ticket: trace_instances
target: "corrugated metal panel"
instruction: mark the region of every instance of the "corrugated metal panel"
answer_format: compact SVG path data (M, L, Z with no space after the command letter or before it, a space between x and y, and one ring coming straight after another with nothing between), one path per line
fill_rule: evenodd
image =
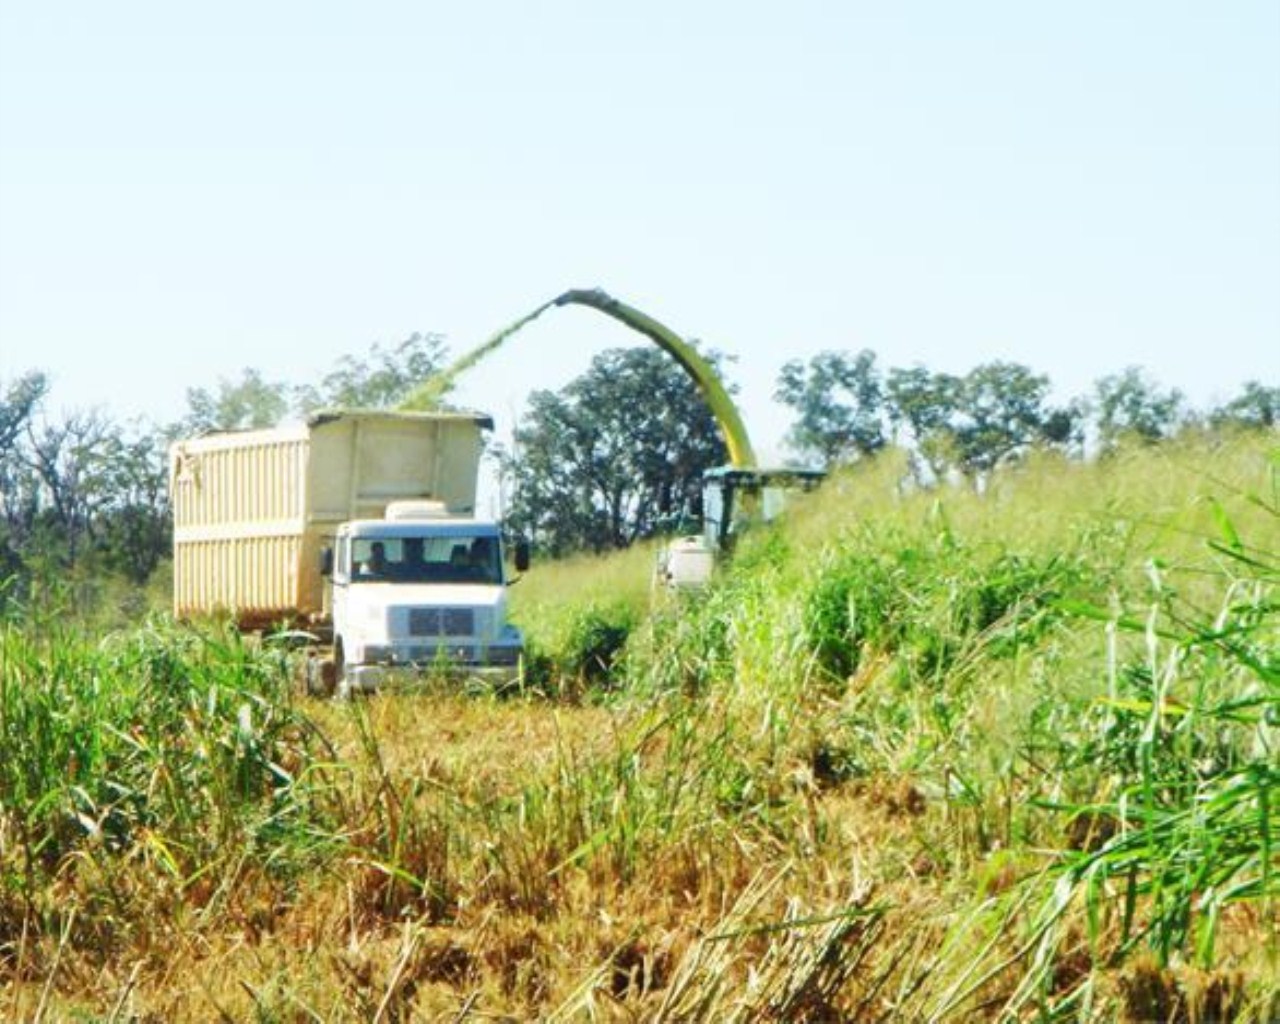
M239 524L243 529L255 523L298 522L305 516L305 489L308 440L304 437L277 441L266 440L237 447L215 446L203 447L203 441L175 445L173 459L173 491L175 528Z
M241 620L259 622L292 617L308 611L299 592L300 553L306 527L305 486L309 440L306 433L288 430L217 436L174 446L172 457L172 489L175 531L175 614L182 616L227 611Z
M297 611L297 569L301 536L291 536L220 539L181 542L175 549L175 613L182 617L223 612L233 614L240 620L267 623L293 617Z

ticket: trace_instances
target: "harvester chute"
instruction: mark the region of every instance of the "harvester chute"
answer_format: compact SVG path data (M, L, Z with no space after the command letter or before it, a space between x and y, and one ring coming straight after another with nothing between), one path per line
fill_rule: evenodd
M600 289L572 289L517 320L465 354L442 372L426 381L401 405L405 411L424 411L436 408L459 375L503 345L505 341L552 306L579 305L589 306L645 335L670 354L693 380L718 423L733 467L739 469L754 468L756 459L746 428L737 409L710 363L697 352L696 348L657 320L614 298Z

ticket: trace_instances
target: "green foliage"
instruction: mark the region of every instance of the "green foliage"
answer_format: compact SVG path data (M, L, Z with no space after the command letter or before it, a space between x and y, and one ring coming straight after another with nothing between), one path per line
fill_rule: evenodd
M197 387L187 390L189 413L170 433L178 437L214 431L274 427L291 412L303 417L321 408L389 409L398 405L417 387L440 370L446 355L444 339L438 334L416 332L390 348L374 342L367 356L343 356L318 384L293 385L285 381L267 381L258 369L244 368L239 379L220 378L215 388Z
M563 664L563 671L575 676L585 685L599 685L609 679L615 664L623 649L634 624L626 610L615 607L610 610L586 608L575 617L569 632L566 655Z
M70 414L58 423L33 417L11 446L0 451L0 579L12 575L16 582L0 602L31 600L39 589L62 588L70 580L93 573L117 573L129 582L142 585L168 551L170 534L166 460L161 439L153 431L113 423L96 414Z
M405 956L363 988L354 1015L413 1013L396 986L434 956L411 954L427 928L479 946L505 929L514 962L498 986L527 1017L557 1016L544 974L525 974L552 945L575 965L564 1017L618 1004L623 1014L717 1019L1097 1020L1158 1013L1274 1017L1279 838L1275 804L1280 716L1276 534L1280 464L1272 435L1202 432L1156 446L1120 446L1089 465L1042 453L992 470L983 489L913 486L900 450L858 463L794 505L780 524L749 532L707 591L672 597L649 592L652 550L536 566L512 593L513 610L531 638L533 688L504 702L433 695L336 707L294 703L286 654L215 629L188 633L153 624L88 640L82 610L121 591L64 564L52 535L22 552L35 584L6 583L0 638L0 961L7 985L66 955L89 985L128 971L181 936L286 954L296 943L318 970L354 944L404 934ZM564 944L583 920L667 944L647 947L628 976L619 953ZM314 939L326 925L277 923L308 886L327 886L318 901L341 938ZM419 750L402 746L404 729L449 713L474 715L470 729L448 722ZM464 955L455 988L474 995L495 954ZM358 737L340 754L302 709ZM92 446L59 467L108 468ZM300 1012L288 982L280 981L280 1014ZM575 740L558 730L576 715L594 715ZM555 721L551 740L522 730L536 719ZM469 762L459 750L487 738L491 744ZM503 715L521 727L492 741Z
M1009 930L1019 905L1038 904L1008 1003L1010 1014L1035 1004L1067 1007L1088 989L1053 990L1053 979L1070 957L1070 929L1085 927L1095 962L1122 963L1145 947L1163 968L1191 961L1213 971L1233 907L1267 920L1280 896L1280 830L1274 808L1280 720L1280 651L1276 645L1276 595L1274 461L1262 436L1229 448L1209 438L1153 457L1126 456L1120 469L1103 463L1070 485L1081 507L1055 506L1056 528L1044 536L1016 527L1035 506L1018 499L1038 482L1028 477L1001 481L983 496L953 492L880 507L881 522L848 523L834 531L754 538L709 594L657 614L632 637L627 668L632 685L731 700L741 714L751 707L769 723L769 742L807 757L815 776L835 781L911 774L924 800L941 800L948 828L928 844L928 856L959 869L1008 849L1036 847L1015 887L990 899ZM964 985L920 1001L922 1019L962 1012ZM965 949L976 918L956 925L954 955ZM1186 508L1169 506L1175 472ZM953 968L985 978L982 962ZM1126 489L1123 505L1109 487L1111 478ZM824 514L821 491L809 514ZM1214 477L1203 476L1212 447Z
M1092 402L1096 412L1098 437L1102 451L1112 450L1120 440L1128 438L1150 443L1172 436L1184 417L1184 398L1177 390L1161 391L1152 379L1138 367L1129 367L1120 373L1102 378L1096 384Z
M692 696L706 693L709 686L724 679L731 670L733 650L729 629L733 611L726 603L742 596L726 588L715 588L709 593L678 593L669 595L655 607L648 620L629 645L625 662L628 676L636 691L656 694L679 693Z
M806 591L804 623L816 666L837 681L853 675L866 658L888 655L897 661L908 685L927 684L948 674L975 645L980 645L986 657L1013 656L1023 647L1034 644L1055 619L1054 598L1078 584L1078 566L1054 554L1045 558L1009 551L968 550L948 533L921 542L869 532L826 553Z
M1280 896L1280 823L1271 806L1280 771L1280 653L1274 622L1280 610L1275 591L1280 575L1274 550L1248 551L1229 518L1221 517L1222 540L1213 544L1224 556L1219 568L1225 585L1219 609L1200 609L1167 585L1162 574L1152 574L1152 604L1144 622L1082 606L1080 613L1109 621L1143 639L1144 657L1118 665L1091 721L1092 732L1082 750L1083 763L1101 774L1097 789L1107 797L1077 812L1112 822L1115 834L1100 846L1067 859L1064 869L1094 904L1114 878L1125 882L1131 899L1148 904L1143 921L1126 914L1122 935L1126 946L1146 937L1164 965L1178 951L1193 955L1207 966L1212 964L1215 934L1221 914L1230 903L1264 901ZM1269 505L1272 518L1280 521L1280 505Z
M1037 445L1080 456L1090 423L1103 451L1110 451L1125 436L1150 441L1169 437L1189 421L1179 392L1162 392L1136 367L1098 381L1091 400L1077 399L1060 408L1048 405L1049 379L1020 364L998 361L976 366L963 377L922 367L892 368L882 377L875 365L875 354L866 349L854 357L842 352L822 352L805 363L793 359L780 372L775 396L798 415L788 439L801 455L820 457L826 464L857 460L886 446L886 425L892 428L896 442L911 449L918 482L933 483L953 471L981 479L996 467L1024 457ZM1241 396L1209 415L1211 425L1271 426L1276 420L1276 390L1250 381Z
M536 689L511 698L390 697L338 706L293 703L284 654L221 634L139 629L90 643L35 620L0 633L0 840L0 965L28 940L131 969L141 931L228 941L286 955L299 936L316 971L358 943L385 950L388 968L358 989L347 966L338 1004L367 1019L398 1000L400 976L443 988L452 1014L464 997L525 1018L573 1017L610 1001L641 1020L678 1010L694 1019L1105 1020L1215 1006L1262 1020L1276 1004L1277 786L1276 453L1268 437L1195 438L1176 445L1126 450L1088 467L1045 457L994 474L987 488L910 489L900 452L835 475L774 526L749 533L709 588L694 596L649 595L650 550L536 565L511 596L546 673ZM324 922L277 921L315 883ZM448 944L457 976L428 973L439 948L412 953L427 935ZM354 740L331 747L301 708ZM557 989L547 964L553 948L573 967ZM433 728L413 747L405 732Z
M1161 972L1189 962L1208 972L1219 968L1226 921L1233 910L1260 917L1259 942L1275 957L1274 915L1280 896L1280 826L1274 807L1280 760L1280 652L1276 638L1276 564L1273 550L1246 551L1234 524L1222 517L1222 540L1205 539L1226 557L1218 563L1219 607L1202 607L1168 585L1164 572L1154 572L1143 618L1083 603L1071 606L1084 620L1108 623L1116 639L1129 635L1140 643L1127 654L1112 640L1105 691L1071 727L1079 752L1068 770L1087 783L1076 803L1043 802L1066 820L1067 843L1047 875L1027 883L1033 898L1041 901L1034 919L1037 946L1007 1007L1010 1013L1044 1000L1082 914L1092 955L1119 964L1145 947ZM1165 1011L1179 1002L1195 1002L1160 973L1127 995L1139 1015ZM1273 1017L1280 995L1274 987L1260 989L1258 1020ZM1235 1008L1222 1019L1248 1019L1239 981L1226 1001ZM1259 504L1273 523L1280 513L1274 497Z
M401 342L386 348L375 342L367 357L344 356L317 386L305 385L295 389L295 406L302 415L321 408L349 408L390 409L399 406L416 388L439 372L445 360L446 348L443 335L415 332Z
M996 467L1024 456L1034 445L1055 446L1067 449L1080 444L1080 411L1073 407L1057 409L1047 406L1049 379L1017 363L993 362L976 367L963 377L931 373L923 367L890 371L887 384L890 418L899 429L906 429L915 445L915 453L929 473L917 473L918 479L939 478L952 468L972 477L987 475Z
M804 456L815 456L825 465L872 455L887 444L884 426L885 416L883 390L873 351L865 350L851 358L840 352L823 352L811 358L807 367L799 360L788 361L780 372L774 397L795 411L798 417L788 436L789 443Z
M1075 413L1070 410L1051 410L1045 405L1050 383L1046 376L1035 374L1024 366L1002 361L977 366L963 379L959 415L952 429L959 468L969 475L988 473L997 466L1023 453L1036 442L1064 444L1072 440L1076 432Z
M656 533L662 523L694 519L700 509L702 471L725 461L725 448L714 419L693 383L664 353L648 349L612 349L596 356L587 372L556 393L541 390L530 397L530 411L515 434L515 450L503 460L503 470L512 492L507 521L512 532L532 538L541 550L556 556L578 550L600 551L625 547Z
M440 336L415 334L389 350L375 344L367 358L346 357L316 386L299 387L265 379L259 370L245 369L238 379L221 379L216 386L188 390L189 411L182 421L162 429L114 422L97 412L73 412L56 419L41 414L49 383L42 373L29 373L0 391L0 584L0 616L33 602L45 605L57 601L69 606L79 622L116 613L115 605L88 604L85 599L116 591L113 580L143 588L170 554L171 542L167 448L174 438L211 431L275 426L293 408L302 415L319 406L389 407L396 404L423 378L435 372L444 356ZM127 600L130 611L145 607L136 597Z
M34 634L12 623L0 626L0 787L0 834L15 837L0 878L0 907L16 900L30 909L47 907L45 891L70 863L95 862L109 877L136 860L180 890L212 874L233 873L243 857L258 858L269 871L300 872L323 837L317 830L321 816L307 782L294 772L314 754L314 736L288 700L289 667L282 651L249 648L234 632L189 633L153 626L107 636L95 645L51 626ZM107 906L95 911L105 924L124 908ZM0 920L0 936L13 922Z
M284 382L266 380L258 369L244 368L239 379L220 378L215 388L194 387L187 390L188 414L174 433L187 436L216 431L265 428L278 424L289 409L289 385Z
M8 384L0 401L0 451L11 449L34 416L49 387L48 376L39 372L30 372Z
M944 476L951 462L950 438L951 424L960 407L963 385L960 379L948 373L934 373L921 365L906 369L894 368L889 371L886 381L890 420L897 432L908 434L915 458L923 465L917 468L917 477L939 479Z
M1248 381L1243 385L1241 394L1210 413L1209 420L1216 427L1232 425L1249 429L1264 429L1273 428L1280 424L1280 387L1265 385L1257 381Z
M635 611L625 603L614 600L570 605L558 622L541 634L529 638L526 653L526 685L539 692L575 700L591 692L600 693L612 688L619 676L621 659L637 618Z

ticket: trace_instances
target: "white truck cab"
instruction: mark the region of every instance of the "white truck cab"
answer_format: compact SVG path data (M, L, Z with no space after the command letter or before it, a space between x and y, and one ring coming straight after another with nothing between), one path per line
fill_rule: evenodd
M388 507L384 520L353 520L338 526L332 550L325 558L330 577L336 683L340 694L375 690L387 683L434 672L509 681L519 676L524 644L521 631L507 621L507 579L500 528L496 522L451 516L442 507L429 502L395 502ZM516 559L518 570L527 567L527 554L521 546Z

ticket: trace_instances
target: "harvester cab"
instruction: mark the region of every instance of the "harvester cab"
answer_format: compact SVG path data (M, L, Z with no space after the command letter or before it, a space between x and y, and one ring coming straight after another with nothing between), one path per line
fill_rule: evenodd
M703 532L699 535L686 535L672 540L659 550L655 572L655 585L673 591L697 590L709 583L717 558L729 552L742 532L753 524L772 521L783 511L791 494L812 491L826 476L823 470L797 468L753 469L726 466L708 470L703 477Z
M712 551L727 551L731 549L738 533L752 523L772 521L782 512L790 493L812 491L826 476L823 470L791 468L757 469L726 466L708 470L703 477L703 536L706 544Z

